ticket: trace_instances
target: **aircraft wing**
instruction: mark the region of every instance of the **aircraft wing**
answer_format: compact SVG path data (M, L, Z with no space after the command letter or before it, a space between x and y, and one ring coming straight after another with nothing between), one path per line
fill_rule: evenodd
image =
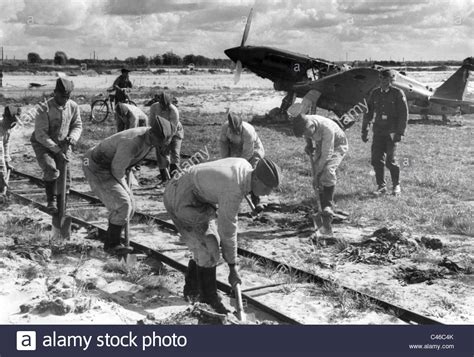
M295 91L300 95L304 95L311 90L316 90L320 92L322 97L330 101L334 101L351 107L365 100L368 96L371 90L378 85L379 71L371 68L356 68L327 76L309 83L294 86Z
M472 101L459 100L436 97L429 97L429 101L443 106L454 108L459 108L463 114L470 114L474 113L474 102Z

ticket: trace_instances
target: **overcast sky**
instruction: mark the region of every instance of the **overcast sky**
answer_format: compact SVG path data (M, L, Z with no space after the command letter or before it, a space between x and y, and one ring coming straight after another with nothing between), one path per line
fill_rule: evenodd
M254 6L254 16L247 44L277 47L330 60L361 59L383 59L406 60L453 59L460 60L473 55L474 44L472 36L474 28L473 0L423 0L373 1L324 0L278 1L217 0L205 1L177 0L160 1L156 0L84 0L80 1L54 0L0 0L0 42L7 56L25 59L28 52L38 52L42 58L53 58L55 50L64 50L69 57L86 58L95 50L99 58L125 58L131 56L161 54L171 50L181 56L192 53L218 58L225 58L224 49L239 45L250 8Z

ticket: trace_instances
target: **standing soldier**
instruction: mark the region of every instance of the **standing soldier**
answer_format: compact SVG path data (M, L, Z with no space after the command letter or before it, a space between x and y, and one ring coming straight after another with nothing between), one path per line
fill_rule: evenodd
M252 166L254 169L260 160L264 158L265 152L261 141L253 126L247 122L242 121L241 117L231 113L228 113L228 122L223 124L219 140L221 158L234 157L238 157L246 159ZM257 211L261 211L263 208L261 207L259 197L251 193L251 199Z
M117 131L118 132L129 129L139 127L148 126L148 118L146 114L142 110L135 106L130 104L122 103L118 103L115 107L115 116Z
M145 158L153 147L162 147L169 143L173 130L169 122L159 116L151 122L151 127L145 127L135 128L119 132L107 138L85 153L82 166L85 176L92 190L104 204L109 212L109 222L107 236L103 248L108 251L117 252L127 248L120 244L121 232L127 221L131 216L135 206L132 190L126 180L127 172Z
M238 158L229 158L200 164L193 167L177 180L172 180L165 190L164 197L164 204L179 232L181 237L193 254L193 258L189 262L185 279L184 294L186 298L194 299L199 295L201 302L210 304L218 313L227 313L227 309L223 305L217 293L216 282L216 267L220 257L221 247L224 260L228 263L230 272L228 280L232 287L241 282L240 277L236 269L237 249L237 218L241 201L250 191L258 196L267 195L280 184L281 180L280 168L269 159L261 159L254 170L246 159Z
M404 135L408 118L408 107L405 95L403 91L391 85L395 75L393 71L386 69L381 71L379 76L380 86L372 90L368 102L368 111L364 116L362 127L362 138L363 142L368 142L368 128L373 120L373 139L371 153L371 162L375 172L377 189L374 193L376 195L382 195L387 193L384 169L385 164L390 171L393 187L392 194L396 196L401 195L400 180L400 168L396 160L396 152L397 144Z
M21 124L19 117L21 113L21 108L11 105L4 107L3 120L0 120L0 194L5 192L5 188L7 187L7 172L11 166L10 164L11 160L9 149L10 136L12 130L17 124Z
M129 78L129 74L130 70L123 68L121 70L121 75L115 79L115 80L112 87L116 91L115 94L115 104L122 103L126 102L128 98L126 93L127 89L132 88L132 84Z
M177 169L180 162L180 154L182 141L184 137L184 130L182 125L179 120L179 112L176 106L172 102L172 97L168 94L163 92L158 94L156 102L150 106L150 121L157 116L160 116L168 120L173 128L176 128L169 146L157 149L156 154L158 166L160 170L160 175L163 183L165 183L173 176L173 172Z
M72 81L63 78L59 78L56 83L53 97L40 104L35 116L35 128L30 140L40 166L43 172L48 208L52 209L56 209L54 199L57 194L56 182L60 175L59 168L64 161L69 161L70 150L70 145L74 146L79 139L82 132L82 124L79 107L75 102L69 99L74 86Z
M348 150L348 142L343 130L332 119L317 115L305 115L301 114L294 119L293 126L295 136L304 136L307 143L305 151L313 162L312 164L313 187L323 187L320 191L320 198L322 213L328 215L333 216L334 196L335 187L337 180L336 171Z

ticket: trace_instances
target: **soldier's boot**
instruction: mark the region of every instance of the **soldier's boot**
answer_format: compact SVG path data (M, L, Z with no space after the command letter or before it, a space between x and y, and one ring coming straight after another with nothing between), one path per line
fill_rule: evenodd
M52 180L54 181L45 181L45 188L47 203L47 208L51 210L57 210L57 207L55 202L56 194L56 180Z
M122 255L129 254L133 252L133 248L126 246L120 242L121 234L123 227L122 225L117 225L109 223L106 239L104 243L104 249L107 253L112 254Z
M390 171L392 180L393 188L392 194L395 196L399 196L401 194L400 181L399 179L400 175L400 171L399 167L395 166L396 167L391 167Z
M322 213L332 217L334 216L333 206L334 204L334 194L335 186L324 186L323 189L321 203L322 208L323 212Z
M173 177L174 173L178 168L179 167L175 164L170 164L169 174L171 178Z
M170 177L168 170L169 169L160 169L159 172L160 170L161 183L167 183L165 182L169 181Z
M207 268L198 266L197 265L198 274L200 302L208 304L218 313L222 314L226 314L230 312L222 303L221 299L217 292L216 273L216 267Z
M183 291L184 298L188 301L195 301L198 299L199 295L198 272L197 263L191 258L188 263L188 267L185 276L185 283Z
M376 176L377 190L372 193L376 196L386 195L387 191L385 179L385 173L384 166L380 166L382 167L374 167L375 175Z

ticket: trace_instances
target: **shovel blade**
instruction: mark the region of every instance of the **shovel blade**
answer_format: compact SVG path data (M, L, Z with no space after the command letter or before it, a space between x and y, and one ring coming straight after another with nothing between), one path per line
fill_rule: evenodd
M61 219L58 214L54 214L56 215L53 215L52 223L53 229L53 235L55 238L70 239L71 237L71 232L72 218L68 216L64 217Z

